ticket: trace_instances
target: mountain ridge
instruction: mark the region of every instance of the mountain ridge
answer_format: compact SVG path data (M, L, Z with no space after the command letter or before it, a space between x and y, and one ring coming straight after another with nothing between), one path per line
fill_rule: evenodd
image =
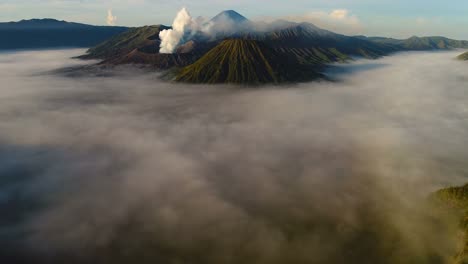
M462 54L457 57L457 59L465 61L468 61L468 52L466 52Z
M112 37L130 29L126 27L106 26L97 26L47 18L45 19L35 19L23 20L15 22L0 22L0 36L6 36L0 38L0 50L21 49L50 48L59 47L90 47L107 40Z
M75 22L69 22L64 20L60 20L52 18L33 18L31 19L25 19L18 21L0 22L0 28L4 27L15 28L50 28L64 26L87 27L106 27L104 26L93 25Z
M451 213L459 217L459 224L460 236L459 234L460 245L458 251L453 260L453 264L463 264L468 263L468 183L467 185L456 187L452 187L446 188L439 190L432 194L431 198L435 201L438 206L446 209L446 213Z
M226 10L213 17L210 21L216 21L226 16L231 24L223 30L218 31L209 36L202 32L193 32L186 43L181 43L174 54L163 55L159 53L159 31L170 28L163 25L135 28L114 37L110 40L90 49L82 58L95 59L102 59L107 65L124 64L147 64L156 69L165 70L173 68L178 70L174 81L218 83L222 82L239 83L244 84L250 81L256 83L265 81L272 82L279 82L268 73L268 60L280 60L290 66L289 73L283 71L279 74L281 80L298 81L304 79L301 73L307 68L311 76L321 76L318 71L330 63L345 62L358 57L373 59L389 55L395 52L417 50L445 50L457 48L468 48L468 41L454 40L442 37L413 37L403 40L379 37L353 36L348 36L320 28L310 23L299 23L284 21L278 21L263 25L254 24L234 10ZM238 51L228 61L233 63L234 73L225 72L226 60L220 60L214 57L224 58L225 54L231 54L233 49ZM250 66L255 65L244 53L258 59L260 63L261 71ZM251 70L253 74L247 74L237 66L243 64ZM233 39L243 40L236 43L232 41L228 45L224 41ZM270 56L265 61L262 57L263 50ZM238 75L245 76L245 80L230 77ZM298 80L293 79L288 76L298 76ZM235 31L230 30L234 24ZM231 23L236 20L240 23Z
M194 63L181 69L174 80L183 82L196 83L226 83L249 84L276 83L302 81L314 77L318 77L318 74L313 74L312 70L293 58L277 52L272 49L260 41L240 39L229 39L222 42Z

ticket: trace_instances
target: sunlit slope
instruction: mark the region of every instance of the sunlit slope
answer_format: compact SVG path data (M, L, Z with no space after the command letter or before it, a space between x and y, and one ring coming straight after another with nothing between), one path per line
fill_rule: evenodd
M457 58L461 60L466 60L464 61L468 60L468 52L466 52L462 54L457 57Z
M454 260L454 264L468 264L468 184L461 187L452 187L440 190L437 192L435 194L436 199L443 202L443 204L454 210L456 214L458 214L460 218L461 242L460 249Z
M175 79L178 81L194 83L231 83L248 84L275 83L300 80L319 76L303 64L301 64L293 58L277 52L260 42L254 40L233 39L222 42L193 64L186 67L180 70Z

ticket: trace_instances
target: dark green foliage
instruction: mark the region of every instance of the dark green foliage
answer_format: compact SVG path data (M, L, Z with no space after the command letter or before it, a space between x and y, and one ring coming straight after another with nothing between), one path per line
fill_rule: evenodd
M462 54L457 57L460 61L461 60L467 61L468 59L468 52L466 52Z
M319 75L290 56L287 56L272 49L263 43L253 40L233 39L231 40L226 40L208 52L195 63L180 70L175 79L179 81L195 83L227 83L250 84L273 83L292 81L299 81L308 78L316 77Z
M440 190L436 192L433 196L433 198L444 206L446 206L459 215L460 219L460 228L463 235L462 238L462 244L460 248L459 253L456 255L454 263L457 264L468 264L468 184L461 187L452 187Z
M134 49L133 51L124 56L117 56L103 61L99 65L111 65L132 64L136 64L148 66L153 68L157 70L165 70L170 69L176 67L183 67L191 64L195 62L201 55L197 53L185 53L181 54L173 53L175 54L151 53L145 52L138 49Z

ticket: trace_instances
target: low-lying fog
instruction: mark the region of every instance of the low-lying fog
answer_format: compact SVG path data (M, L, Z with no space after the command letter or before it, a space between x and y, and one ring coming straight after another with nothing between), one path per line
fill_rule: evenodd
M13 263L209 263L443 263L455 253L454 219L436 216L425 204L428 195L437 188L465 183L468 179L468 64L453 59L460 52L402 53L374 61L362 60L329 70L337 82L316 82L285 87L269 87L250 89L226 86L192 86L161 82L156 73L146 73L130 68L121 68L113 77L96 77L89 74L73 78L50 72L54 69L89 63L68 59L85 51L79 50L0 53L0 258Z

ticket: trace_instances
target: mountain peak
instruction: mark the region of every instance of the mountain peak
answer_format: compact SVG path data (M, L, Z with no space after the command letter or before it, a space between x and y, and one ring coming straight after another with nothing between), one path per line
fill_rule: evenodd
M32 18L34 19L25 19L15 22L0 23L0 27L6 27L14 29L49 29L54 28L75 27L82 27L89 26L83 24L67 22L67 21L60 20L49 18L40 19L36 18Z
M233 10L227 10L223 11L214 17L211 21L216 23L217 22L222 22L227 21L237 23L242 23L248 21L248 19L237 12Z

